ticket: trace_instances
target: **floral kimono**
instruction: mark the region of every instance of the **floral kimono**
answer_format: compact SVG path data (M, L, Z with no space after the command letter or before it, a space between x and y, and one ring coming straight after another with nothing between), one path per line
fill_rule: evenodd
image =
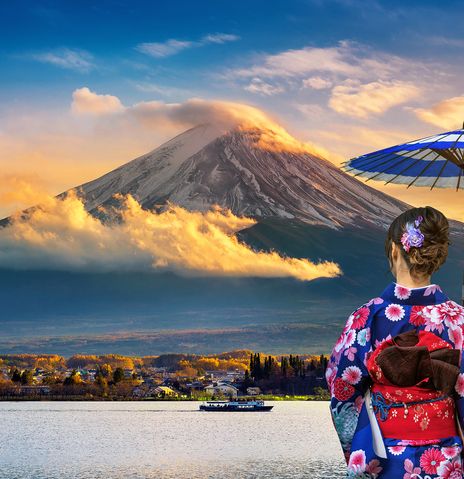
M464 307L449 299L436 284L418 288L407 288L392 281L379 297L373 298L351 314L341 335L334 347L326 373L327 380L331 394L331 411L333 420L347 463L347 478L416 479L462 479L463 475L461 428L464 416L464 365L461 359L463 341ZM372 417L380 433L381 442L387 458L381 457L374 446L375 432L372 423ZM366 402L368 397L372 399L369 412Z

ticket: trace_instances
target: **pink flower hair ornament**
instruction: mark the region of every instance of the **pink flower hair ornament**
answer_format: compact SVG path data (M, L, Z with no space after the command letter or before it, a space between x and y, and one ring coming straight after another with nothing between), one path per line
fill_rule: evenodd
M406 223L406 230L403 234L401 238L401 242L405 251L409 252L411 247L420 248L423 244L424 240L424 236L418 227L423 220L423 216L419 216L413 223Z

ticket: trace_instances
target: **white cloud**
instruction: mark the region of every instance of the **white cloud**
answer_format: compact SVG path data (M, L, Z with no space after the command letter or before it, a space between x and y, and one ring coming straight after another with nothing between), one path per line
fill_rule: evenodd
M228 42L236 41L240 39L240 37L236 35L232 34L221 33L217 33L215 34L211 34L207 35L202 38L202 43L215 43L222 44Z
M32 55L32 58L43 63L48 63L63 68L83 72L87 72L94 68L93 57L89 52L83 50L63 48L56 50Z
M420 89L414 85L410 83L399 81L378 81L365 84L361 84L354 82L348 82L333 88L331 97L328 105L337 112L349 116L359 118L367 118L373 114L380 114L395 106L402 104L409 100L416 98L420 94Z
M447 47L464 48L464 40L461 38L454 38L450 37L440 36L427 35L426 37L421 37L419 41L424 42L434 46Z
M140 52L156 58L162 58L174 55L184 50L195 47L198 47L210 44L223 44L227 42L236 41L240 38L236 35L224 33L207 34L198 41L193 41L170 39L164 42L154 42L142 43L136 46L136 50Z
M269 96L275 95L283 92L285 90L279 86L275 86L269 83L265 82L259 78L253 78L249 85L245 86L244 89L252 93L257 93L262 95Z
M457 129L462 127L464 119L464 95L443 100L435 104L431 108L415 109L414 111L417 117L423 121L427 122L442 128L452 130Z
M72 101L71 108L72 112L76 114L99 115L119 112L124 110L124 108L118 97L106 94L98 94L92 91L88 87L84 87L75 90L72 95L73 100Z
M139 81L141 82L132 82L136 89L142 92L156 94L162 96L172 97L176 97L176 98L189 96L190 91L185 89L167 86L160 84L149 82Z
M190 41L183 41L174 39L170 39L165 42L142 43L137 45L136 49L140 52L156 58L162 58L177 54L181 51L191 47L195 45L195 43Z
M304 79L302 83L304 88L311 88L317 90L327 89L331 87L333 82L325 78L318 76L308 78Z
M324 47L309 47L287 50L280 53L255 57L251 65L224 71L223 78L251 91L261 90L262 94L270 95L273 90L265 85L271 85L289 93L293 92L305 100L306 90L311 89L311 102L327 103L326 90L330 91L329 106L333 111L356 118L365 118L383 113L389 109L417 98L419 92L431 91L432 87L444 80L437 77L436 67L423 62L376 50L363 45L347 41L343 41L334 46ZM441 69L441 75L446 75L446 69Z
M375 77L380 78L387 78L406 69L415 69L418 65L411 61L397 56L367 49L360 45L344 41L335 46L322 48L318 47L307 47L300 49L294 49L271 55L264 55L258 62L246 68L230 70L225 74L233 78L247 78L251 77L272 78L277 77L286 78L303 77L313 73L325 73L336 78L362 79Z

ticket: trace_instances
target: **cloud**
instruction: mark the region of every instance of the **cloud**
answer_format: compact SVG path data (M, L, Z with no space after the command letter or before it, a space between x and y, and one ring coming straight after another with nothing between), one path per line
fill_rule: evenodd
M317 90L327 89L331 87L333 83L329 80L318 76L308 78L304 79L302 83L304 88L311 88Z
M232 34L221 33L217 33L215 34L211 34L207 35L202 38L202 43L206 44L207 43L215 43L222 44L228 42L236 41L240 39L240 37L236 35Z
M371 50L353 42L341 41L337 46L327 47L307 47L300 49L292 49L276 54L262 56L260 60L249 67L240 69L230 70L226 73L231 77L239 77L283 78L302 77L315 72L324 72L333 76L354 79L369 78L373 76L380 78L388 77L406 68L412 69L417 67L418 65L401 57Z
M84 50L63 48L48 52L33 54L32 58L37 61L50 64L62 68L82 72L87 72L94 68L93 57L90 53Z
M346 124L338 124L336 122L331 130L324 130L320 129L312 131L312 135L318 138L318 140L331 145L331 155L329 158L334 159L334 163L338 164L346 159L373 151L381 149L397 144L403 143L410 140L411 136L406 131L399 129L377 128L373 128L366 126L361 126Z
M327 103L335 112L358 118L381 114L391 108L417 98L419 91L433 91L435 85L439 84L436 72L436 66L408 58L372 49L364 45L347 41L342 41L333 46L323 47L308 46L300 49L293 49L274 54L255 57L251 64L243 67L225 70L221 78L243 88L269 96L277 88L279 93L293 93L304 100L310 88L311 102ZM446 67L441 73L446 77Z
M225 132L233 128L251 129L255 130L255 147L276 151L287 151L300 152L324 157L325 150L311 143L299 141L291 135L271 117L263 111L252 106L240 103L216 100L207 100L194 98L181 103L167 103L156 101L138 103L125 109L124 115L119 115L114 120L122 119L135 121L146 128L153 130L170 127L185 128L195 126L202 123L211 123L219 130Z
M256 223L254 219L234 216L230 211L217 208L206 212L191 212L172 204L165 212L157 213L145 210L130 196L118 198L122 204L122 221L113 225L105 224L89 214L76 193L72 192L62 199L49 198L26 216L16 215L11 225L0 229L0 266L5 268L84 270L96 271L109 270L167 270L190 275L245 276L272 277L292 277L307 281L320 277L332 277L342 274L337 264L329 262L314 263L306 259L284 257L275 252L258 252L238 240L235 233Z
M99 95L90 91L86 86L77 90L73 94L72 110L82 114L89 113L96 118L99 130L108 129L127 132L131 129L140 131L141 127L150 131L169 131L177 133L179 128L186 129L204 123L212 124L220 131L225 132L233 128L254 129L262 130L255 132L256 147L277 151L287 151L302 152L320 156L324 156L325 150L308 143L297 140L265 112L249 105L233 102L193 98L181 103L167 103L159 101L150 101L140 102L131 106L123 106L117 97L110 95ZM113 108L106 108L110 98L110 103ZM80 104L81 95L84 99Z
M274 86L269 83L265 82L259 78L253 78L250 84L244 87L244 89L252 93L257 93L262 95L269 96L275 95L283 92L284 90L282 87Z
M456 38L441 36L436 36L428 34L428 35L420 37L420 41L423 45L423 43L427 43L434 46L445 47L454 47L460 49L464 47L464 40L461 38Z
M417 109L413 110L418 118L423 121L445 129L454 130L462 127L464 116L464 95L443 100L437 103L428 109Z
M36 175L30 174L8 174L0 176L0 204L3 206L12 206L17 209L29 206L48 197L44 183L42 179Z
M72 100L71 109L74 114L82 114L99 115L119 112L125 109L118 97L106 94L98 94L92 91L88 87L84 87L75 90L72 95Z
M236 41L241 38L236 35L223 33L207 34L198 41L193 41L170 39L164 42L154 42L142 43L136 46L136 50L140 52L156 58L163 58L174 55L184 50L195 47L199 47L211 44L223 44L227 42Z
M395 106L399 105L417 97L421 89L410 83L399 81L378 81L365 84L358 84L354 82L348 82L333 88L331 97L329 101L329 106L337 112L348 116L365 119L374 114L380 114Z
M195 45L195 43L190 41L182 41L174 39L170 39L165 42L161 43L157 42L149 43L142 43L137 45L136 49L140 52L156 58L162 58L174 55L181 51L191 47Z
M184 89L173 87L163 85L151 82L146 82L143 81L139 82L133 82L133 84L137 90L146 93L154 93L161 96L174 97L184 97L189 95L189 91Z

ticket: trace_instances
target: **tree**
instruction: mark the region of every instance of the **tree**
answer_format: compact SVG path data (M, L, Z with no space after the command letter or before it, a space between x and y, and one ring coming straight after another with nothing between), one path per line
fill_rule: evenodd
M33 374L31 370L24 370L21 375L21 384L26 385L32 384L33 380Z
M66 377L63 383L66 386L70 386L80 384L82 383L82 380L79 373L78 373L76 369L73 369L70 375L71 376Z
M21 372L16 368L15 368L11 375L11 379L12 381L17 383L21 382Z
M124 371L121 367L117 367L119 368L116 368L113 374L113 383L116 384L120 382L124 379L125 375L124 376Z
M113 370L110 364L106 363L101 366L100 366L99 370L103 375L105 378L109 378L112 376L113 372Z
M241 391L244 393L246 393L247 388L253 385L253 381L250 376L248 369L245 370L244 380L242 383L241 387Z
M100 388L105 389L108 387L108 382L106 378L103 375L100 370L98 370L95 377L95 384L100 387Z
M283 377L287 377L289 362L287 357L282 357L281 360L281 374Z
M250 357L250 375L256 380L262 379L263 377L263 368L261 362L261 358L260 353L256 353Z

